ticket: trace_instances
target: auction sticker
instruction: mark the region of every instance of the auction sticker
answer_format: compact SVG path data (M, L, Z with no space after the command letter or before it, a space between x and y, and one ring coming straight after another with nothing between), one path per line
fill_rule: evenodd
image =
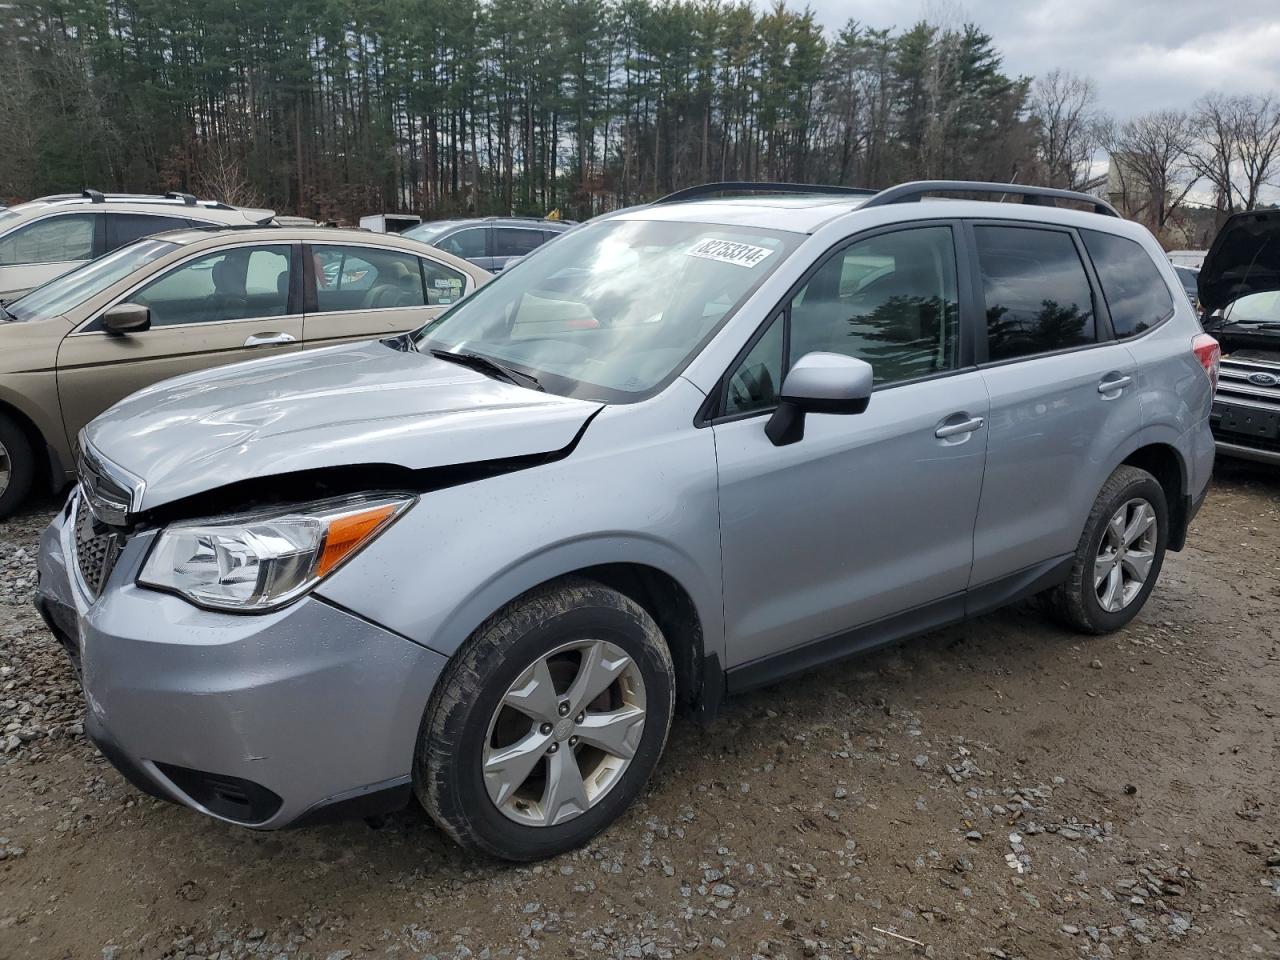
M754 268L774 252L767 248L740 242L716 239L707 239L699 242L686 253L691 256L750 268Z

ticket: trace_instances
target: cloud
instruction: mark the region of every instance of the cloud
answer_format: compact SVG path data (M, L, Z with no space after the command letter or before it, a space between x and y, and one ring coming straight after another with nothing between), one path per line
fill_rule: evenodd
M929 0L922 4L886 4L881 0L809 0L820 22L833 31L851 18L874 28L907 27L927 14L954 22L973 21L992 36L1010 73L1034 76L1059 67L1094 79L1102 108L1122 119L1152 109L1188 108L1198 97L1212 90L1234 93L1280 93L1280 6L1275 0L1236 0L1228 8L1198 0L974 0L964 3Z

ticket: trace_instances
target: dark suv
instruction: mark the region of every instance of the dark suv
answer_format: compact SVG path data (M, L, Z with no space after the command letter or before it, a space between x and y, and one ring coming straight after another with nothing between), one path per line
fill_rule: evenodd
M438 248L492 272L501 272L511 261L527 255L544 243L574 226L573 221L512 217L491 217L476 219L457 219L428 222L405 231L403 235Z
M1200 300L1205 313L1204 327L1218 339L1224 352L1210 421L1220 454L1280 465L1280 209L1239 213L1228 219L1214 242L1198 278Z

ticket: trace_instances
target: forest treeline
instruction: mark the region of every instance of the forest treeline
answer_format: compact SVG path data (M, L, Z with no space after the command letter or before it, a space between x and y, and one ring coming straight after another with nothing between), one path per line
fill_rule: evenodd
M402 208L427 213L542 213L557 208L574 217L645 199L696 182L719 179L771 179L879 186L904 179L940 175L1004 180L1027 175L1035 159L1034 134L1026 115L1029 80L1007 76L990 37L972 25L945 28L922 22L902 31L874 30L852 23L828 37L810 12L712 0L38 0L9 0L0 10L10 21L0 33L1 194L18 198L89 184L102 189L192 189L323 218Z
M430 215L549 212L581 217L708 180L762 179L881 186L909 179L947 177L1098 187L1092 166L1106 129L1090 81L1054 71L1035 79L1008 75L990 36L973 24L918 24L898 30L877 30L852 22L836 32L823 31L811 11L719 0L0 0L0 201L92 185L105 191L178 189L325 219L401 209ZM1182 153L1155 172L1178 180ZM1145 177L1162 198L1169 189L1154 173ZM1142 146L1132 138L1118 147L1131 157Z

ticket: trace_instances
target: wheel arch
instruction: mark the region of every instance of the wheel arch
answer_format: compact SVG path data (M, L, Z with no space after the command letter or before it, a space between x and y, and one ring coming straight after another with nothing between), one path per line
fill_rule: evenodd
M605 542L586 540L562 544L511 567L459 603L430 639L420 640L444 656L452 656L492 613L532 592L573 576L592 580L621 592L642 607L656 622L668 643L677 675L678 703L704 717L715 713L723 695L724 677L720 647L723 637L717 580L708 580L691 558L651 540L609 539Z
M1126 454L1117 466L1128 465L1147 471L1158 481L1164 491L1169 511L1170 530L1167 548L1175 552L1181 550L1185 544L1191 513L1187 464L1176 446L1169 442L1153 440L1136 447Z
M33 489L38 489L41 485L50 490L56 490L65 472L65 468L53 446L47 440L44 434L33 418L21 408L3 396L0 396L0 416L10 419L25 436L35 456L35 473L32 484Z

